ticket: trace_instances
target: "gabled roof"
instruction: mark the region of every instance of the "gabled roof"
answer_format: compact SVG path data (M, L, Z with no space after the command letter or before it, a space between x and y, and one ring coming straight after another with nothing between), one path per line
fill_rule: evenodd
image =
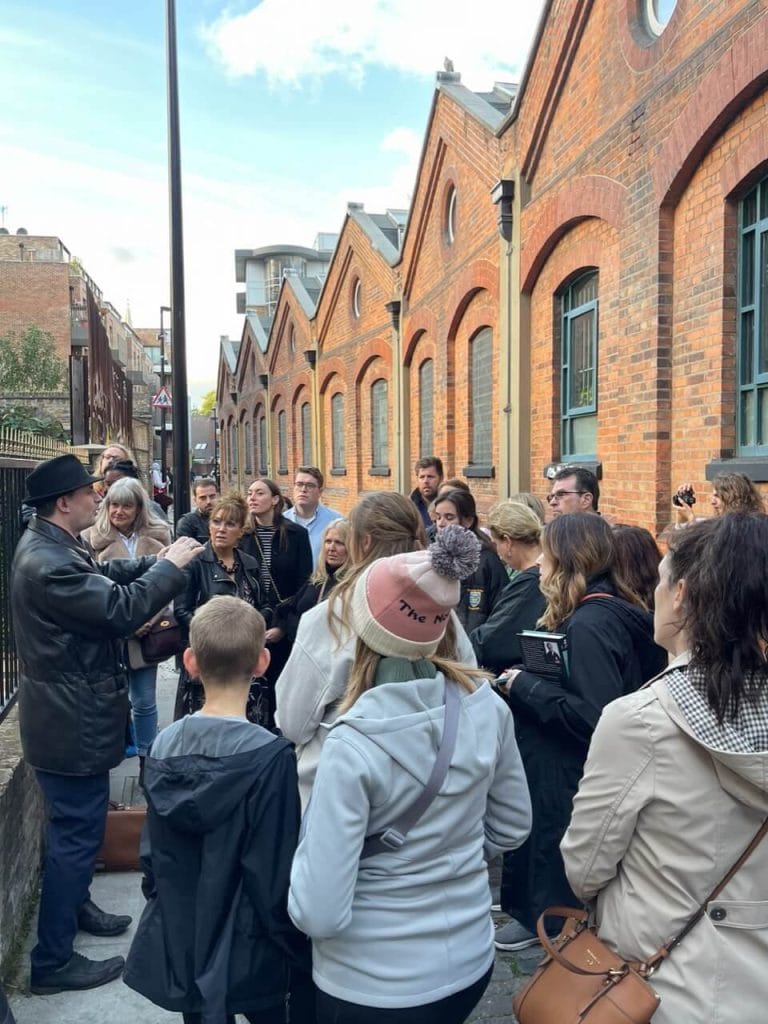
M314 298L310 293L306 283L313 282L318 282L317 278L308 278L291 275L286 275L284 285L290 286L294 293L304 313L308 319L311 319L315 312L316 298L319 293L319 287L315 293Z
M503 123L511 108L519 87L514 83L496 83L492 92L474 92L461 84L459 72L439 72L437 76L437 90L446 94L477 120L485 125L490 131L495 133Z
M384 214L367 214L360 203L348 203L348 216L358 224L370 241L372 248L380 253L390 266L394 266L398 262L400 254L400 245L402 238L402 230L399 219L405 211L388 211Z
M229 372L234 373L236 368L238 355L240 347L240 342L231 340L227 337L222 337L220 343L224 360Z
M259 347L264 354L267 350L269 330L272 321L267 317L262 317L253 313L248 313L245 318L248 325Z

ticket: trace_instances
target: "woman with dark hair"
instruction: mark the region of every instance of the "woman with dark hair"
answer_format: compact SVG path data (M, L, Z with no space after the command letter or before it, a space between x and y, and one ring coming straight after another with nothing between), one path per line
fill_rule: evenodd
M493 610L509 578L489 536L479 529L475 500L469 490L455 488L438 495L434 505L435 522L438 532L449 525L458 525L468 530L476 536L481 545L481 556L479 568L461 583L461 599L456 609L457 616L468 633L485 622Z
M349 561L330 599L306 612L301 619L291 655L277 683L277 723L284 735L297 745L299 784L303 807L308 802L323 742L328 732L326 727L338 717L338 707L346 689L355 653L355 636L350 626L349 605L355 582L372 562L384 557L421 550L426 547L426 536L421 518L414 502L397 492L375 492L364 495L350 513L347 543ZM441 645L441 652L470 666L477 664L468 638L453 614Z
M241 494L231 493L219 497L212 508L209 520L210 539L200 556L186 571L187 585L184 591L175 601L175 611L178 623L188 631L194 612L213 597L221 595L239 597L258 610L262 602L258 562L246 553L237 548L246 527L249 509ZM179 678L174 719L196 712L204 705L203 685L182 667ZM249 710L256 721L261 714L260 724L271 725L265 710L259 707L256 715L258 692L254 687L253 700L249 701Z
M616 563L617 573L632 591L639 597L646 608L653 612L654 602L654 593L658 580L658 570L661 556L655 540L649 531L641 527L622 524L617 524L612 527L616 551Z
M624 958L644 962L682 928L747 847L768 815L768 518L736 513L694 524L670 536L668 552L661 564L654 616L656 640L673 656L669 665L650 685L611 704L603 713L595 731L567 833L561 847L568 877L577 896L594 903L601 938ZM653 975L652 984L661 999L653 1024L736 1024L765 1020L768 1001L768 840L764 838L696 925Z
M272 658L266 675L272 695L275 683L290 654L290 644L274 623L275 610L280 603L294 596L306 583L312 572L312 552L308 534L305 528L290 521L283 516L284 499L279 485L271 479L262 478L252 482L248 489L247 499L250 516L247 530L240 543L240 549L258 561L263 603L262 609L267 625L266 642Z
M534 928L541 912L551 905L572 905L574 897L567 882L558 846L570 818L571 802L580 778L591 735L605 704L634 690L664 667L665 654L653 641L652 617L617 573L615 540L610 526L599 516L591 513L574 513L554 518L543 533L540 586L547 603L538 628L565 636L569 666L559 681L552 681L520 669L511 669L501 687L515 715L517 734L531 792L534 822L529 840L505 861L501 895L502 907L513 919L496 933L496 946L513 951L538 943Z

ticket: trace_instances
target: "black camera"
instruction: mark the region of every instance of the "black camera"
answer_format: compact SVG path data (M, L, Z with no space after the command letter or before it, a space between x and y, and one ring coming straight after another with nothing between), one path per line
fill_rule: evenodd
M693 506L696 502L696 498L692 487L686 487L688 488L681 489L672 496L672 503L680 508L684 505Z

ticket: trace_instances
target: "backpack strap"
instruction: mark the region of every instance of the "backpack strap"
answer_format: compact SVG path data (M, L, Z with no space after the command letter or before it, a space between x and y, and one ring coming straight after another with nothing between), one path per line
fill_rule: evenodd
M446 680L444 693L445 711L443 734L432 771L424 787L418 796L398 817L392 824L380 832L367 836L364 842L360 858L362 860L379 853L396 851L402 846L408 833L423 815L436 797L447 774L456 743L461 700L457 685Z

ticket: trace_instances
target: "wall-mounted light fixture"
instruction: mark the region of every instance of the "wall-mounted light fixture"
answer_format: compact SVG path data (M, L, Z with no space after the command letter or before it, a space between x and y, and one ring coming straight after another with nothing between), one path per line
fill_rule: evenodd
M511 179L503 179L498 181L491 191L492 202L498 207L497 222L499 233L504 240L509 243L512 237L514 218L513 208L515 193L515 181Z

